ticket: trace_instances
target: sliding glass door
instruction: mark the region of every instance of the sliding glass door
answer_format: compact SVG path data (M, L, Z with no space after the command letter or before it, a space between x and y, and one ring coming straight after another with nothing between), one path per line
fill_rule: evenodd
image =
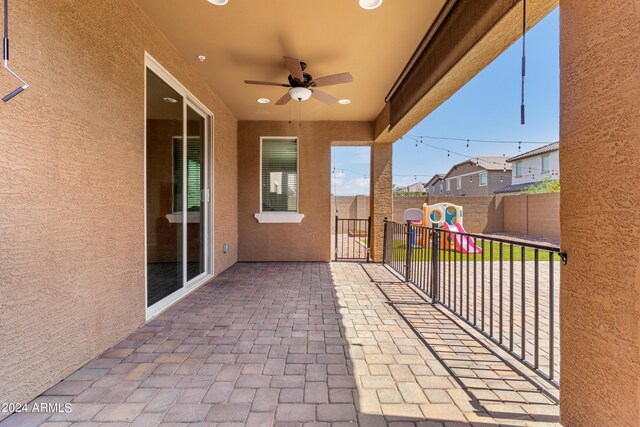
M195 110L192 106L187 105L187 120L186 173L186 191L185 198L187 206L187 248L186 252L187 258L187 282L206 272L205 263L205 245L206 237L202 219L205 212L205 202L208 196L205 186L206 180L205 175L206 169L205 164L206 118Z
M210 137L208 132L210 116L195 104L174 82L169 83L168 78L147 68L146 115L146 250L147 276L147 307L164 307L184 294L194 285L209 275L211 271L209 252L210 189L208 151Z

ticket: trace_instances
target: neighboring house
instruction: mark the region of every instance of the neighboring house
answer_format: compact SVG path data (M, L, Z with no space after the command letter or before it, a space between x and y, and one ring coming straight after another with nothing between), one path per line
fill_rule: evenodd
M446 174L442 173L440 174L435 174L425 185L427 195L440 195L444 194L445 184L444 178Z
M498 193L512 193L524 191L535 183L547 179L560 179L559 152L559 142L554 142L511 158L506 160L512 164L512 175L511 184L495 192Z
M426 190L425 183L421 183L417 182L419 183L414 183L409 185L406 187L406 191L412 193L420 193L425 194Z
M444 178L445 182L445 187L444 194L455 196L468 196L491 195L497 190L511 184L511 166L507 161L505 157L499 156L484 156L470 159L453 166Z

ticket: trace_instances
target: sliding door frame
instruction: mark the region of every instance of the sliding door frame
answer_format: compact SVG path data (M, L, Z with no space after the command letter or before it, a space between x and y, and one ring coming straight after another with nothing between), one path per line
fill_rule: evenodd
M151 319L205 283L213 277L214 265L213 249L214 245L214 159L213 155L214 149L214 114L192 94L170 73L146 51L144 57L144 189L144 246L145 298L144 302L146 320ZM186 174L183 174L182 233L183 267L183 286L179 289L151 306L147 306L148 296L148 268L147 264L148 256L147 245L148 241L147 228L147 78L147 68L154 73L183 97L183 130L182 134L183 148L183 170L186 170L186 146L188 142L187 127L187 105L205 118L204 142L205 174L206 187L205 192L205 213L200 218L201 224L204 228L204 249L205 267L204 272L187 282L187 213Z

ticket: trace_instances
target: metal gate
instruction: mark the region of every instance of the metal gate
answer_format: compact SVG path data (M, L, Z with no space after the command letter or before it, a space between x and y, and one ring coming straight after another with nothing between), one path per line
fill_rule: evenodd
M362 261L369 262L370 258L370 217L366 219L357 219L341 218L335 216L334 245L335 261Z

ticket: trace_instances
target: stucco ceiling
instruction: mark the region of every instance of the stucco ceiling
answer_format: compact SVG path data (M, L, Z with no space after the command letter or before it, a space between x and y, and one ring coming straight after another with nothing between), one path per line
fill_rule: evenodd
M445 0L387 0L376 10L361 9L356 0L230 0L226 6L215 6L204 0L136 0L139 5L179 50L240 120L287 120L301 115L303 120L373 120L382 109L386 95L435 19ZM244 79L285 82L288 75L282 55L295 56L308 64L306 71L316 77L348 71L353 75L354 83L321 88L338 99L347 98L353 102L349 105L325 105L313 99L280 107L273 104L285 93L286 88L248 85L243 83ZM261 96L273 101L265 105L255 102ZM197 60L200 53L208 58L204 63Z

